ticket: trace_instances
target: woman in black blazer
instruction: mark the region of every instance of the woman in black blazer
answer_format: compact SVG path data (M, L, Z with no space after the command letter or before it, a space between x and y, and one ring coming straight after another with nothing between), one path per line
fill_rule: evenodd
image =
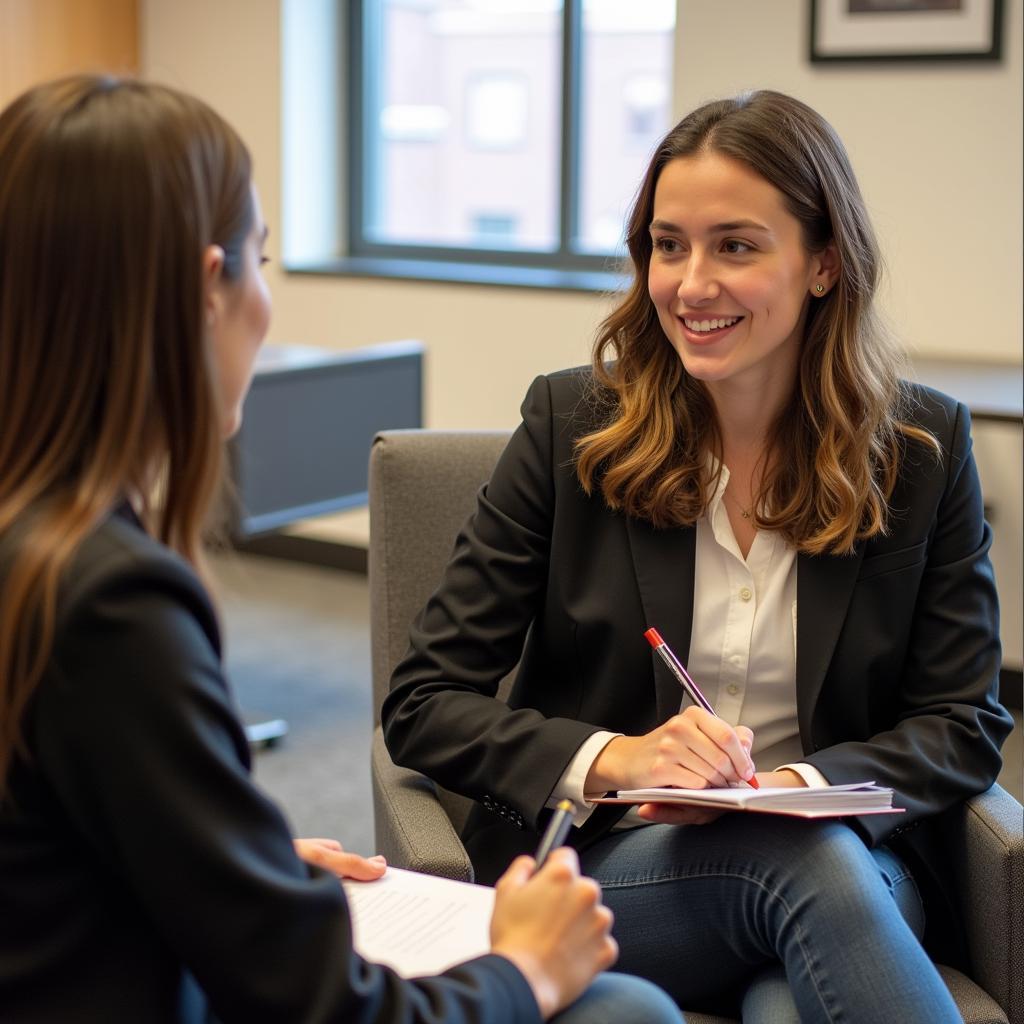
M476 801L463 836L480 876L487 879L533 842L555 799L574 796L582 808L572 840L614 909L624 965L663 984L684 1006L743 1013L745 1019L953 1021L958 1013L920 944L927 905L929 941L950 957L956 934L936 816L994 782L1011 719L995 698L999 664L998 611L966 408L946 396L899 381L897 352L872 311L879 254L843 145L819 115L790 97L762 92L706 105L684 119L658 147L638 194L626 235L636 273L633 287L600 331L592 367L537 378L523 405L523 418L459 539L439 589L412 627L410 650L394 675L383 718L391 756ZM873 781L892 788L901 814L816 823L645 805L636 812L586 803L585 794L658 785L693 787L740 785L755 773L762 788ZM722 717L691 706L642 635L652 625L663 634ZM508 707L495 699L498 682L519 663Z
M610 975L588 984L617 954L598 886L579 875L575 852L559 849L534 876L528 857L515 863L499 885L491 928L492 952L433 978L406 980L357 956L342 887L331 872L306 865L297 853L340 874L379 877L384 864L345 854L331 841L293 841L282 815L250 781L248 747L221 670L217 617L201 581L200 533L219 482L222 438L234 431L271 309L259 268L266 236L245 147L231 128L206 105L171 89L102 77L78 77L31 89L0 114L0 1014L4 1022L167 1021L387 1022L597 1021L610 1018L679 1021L669 999L647 982Z

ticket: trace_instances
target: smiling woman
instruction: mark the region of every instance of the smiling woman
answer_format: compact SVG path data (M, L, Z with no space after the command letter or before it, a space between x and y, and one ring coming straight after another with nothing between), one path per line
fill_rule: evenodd
M831 243L818 255L805 249L800 223L786 210L781 193L743 163L712 153L672 161L664 170L656 186L652 226L653 251L648 278L649 292L663 330L691 377L705 382L719 409L732 406L761 422L779 408L792 390L811 293L822 294L830 287L838 269L835 248Z
M694 524L728 466L728 495L734 509L752 510L753 523L778 532L803 552L843 552L885 528L887 491L892 489L904 437L935 447L926 430L910 422L908 399L898 386L903 355L884 330L873 308L881 258L846 151L828 124L797 100L763 91L743 102L710 103L683 120L658 146L631 214L627 235L636 273L628 298L604 323L595 354L595 380L618 395L608 423L579 441L579 473L585 488L599 485L609 504L640 515L660 526ZM650 406L658 405L660 430L651 429ZM709 455L718 469L706 474ZM673 486L659 486L669 472ZM606 351L618 358L606 365Z
M880 254L842 142L818 113L792 97L759 92L705 105L686 117L658 144L626 226L634 277L631 290L599 329L591 367L539 377L523 403L523 418L481 495L438 589L412 626L410 651L396 669L381 717L392 758L477 801L462 835L479 877L492 878L504 860L531 844L561 798L579 807L571 839L614 910L623 964L659 982L686 1008L772 1021L857 1019L935 1024L962 1019L920 940L955 960L960 926L937 816L992 785L1011 718L996 700L999 659L996 598L967 410L946 395L899 380L899 354L873 313ZM753 778L763 788L876 782L894 790L903 815L798 823L648 804L628 815L590 799L604 791L662 786L693 788L739 786ZM714 708L685 706L677 682L653 662L643 635L652 626L678 654ZM500 679L519 664L507 706L495 698Z

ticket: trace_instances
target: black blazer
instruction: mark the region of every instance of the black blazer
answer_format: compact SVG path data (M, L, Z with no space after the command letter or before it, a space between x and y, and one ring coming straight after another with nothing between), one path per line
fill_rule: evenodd
M588 371L572 370L536 379L523 403L523 419L479 497L477 510L460 534L440 586L412 627L410 651L396 669L382 715L392 758L477 801L463 835L480 877L491 880L513 854L529 850L546 820L545 801L581 743L598 728L641 735L679 711L680 690L642 636L653 624L685 661L692 627L695 529L660 529L608 509L600 495L586 496L574 474L573 441L598 423L586 386ZM891 533L860 545L853 556L798 557L797 702L804 758L834 784L872 779L893 789L906 815L861 818L853 824L870 845L905 837L928 872L942 874L942 856L934 837L918 830L920 822L991 786L1001 766L999 749L1013 722L995 698L1000 657L997 599L988 553L990 542L964 407L935 391L908 385L913 418L939 438L942 458L909 444L892 502ZM608 807L597 810L571 841L583 848L609 829L623 810ZM522 659L507 707L493 698L499 682Z
M0 1019L9 1022L206 1022L208 1007L223 1021L353 1024L540 1020L535 1003L523 976L504 957L486 956L433 979L407 981L356 956L343 890L335 878L298 860L283 815L250 781L248 747L222 673L216 616L193 570L143 533L129 513L110 518L86 541L60 594L55 649L26 719L29 758L16 761L0 811Z

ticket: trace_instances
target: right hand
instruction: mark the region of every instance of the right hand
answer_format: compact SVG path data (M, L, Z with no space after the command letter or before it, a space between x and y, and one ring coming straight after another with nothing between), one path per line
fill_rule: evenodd
M724 788L748 779L755 773L750 754L754 734L744 726L733 727L723 720L696 706L690 706L650 732L638 737L622 736L612 739L601 751L591 767L585 783L585 793L655 787L704 788Z
M580 875L576 852L564 846L552 852L540 871L533 875L534 858L523 856L516 859L497 883L495 907L491 923L492 952L506 957L520 970L529 983L545 1020L574 1001L598 973L610 967L618 957L618 947L610 932L613 919L611 911L601 903L601 889L595 881Z

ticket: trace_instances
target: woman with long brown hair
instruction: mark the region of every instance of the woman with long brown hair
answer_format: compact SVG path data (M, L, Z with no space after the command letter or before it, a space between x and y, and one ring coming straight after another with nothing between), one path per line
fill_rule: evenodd
M249 779L249 751L221 670L217 617L201 580L201 537L220 478L222 439L234 431L271 310L260 267L266 234L246 149L234 131L205 104L171 89L105 77L77 77L31 89L0 114L0 1017L6 1022L261 1020L288 1022L434 1022L647 1019L668 1023L679 1019L667 998L647 982L607 975L588 985L616 956L609 914L593 881L580 877L574 851L558 849L535 875L528 857L515 863L499 885L491 927L492 952L435 977L408 981L356 955L344 896L335 874L375 879L384 863L347 854L331 841L293 841L282 815Z
M539 377L523 402L523 418L459 538L441 586L412 627L410 651L395 672L382 716L392 758L477 801L462 835L480 877L487 879L530 843L559 798L572 798L580 809L572 841L614 911L624 967L658 981L684 1006L737 1014L754 1021L889 1020L934 1024L961 1018L921 943L926 913L930 948L955 958L958 931L935 816L994 782L1011 719L995 698L999 664L998 611L967 410L953 399L900 379L898 352L873 311L881 258L843 143L820 115L794 98L763 91L700 106L669 132L650 161L627 226L633 285L600 330L591 367ZM647 804L629 812L586 799L603 792L659 786L690 788L738 786L749 780L765 788L873 782L893 789L902 814L814 822ZM644 640L647 627L659 630L718 712L691 705ZM508 706L495 699L499 680L519 662Z

